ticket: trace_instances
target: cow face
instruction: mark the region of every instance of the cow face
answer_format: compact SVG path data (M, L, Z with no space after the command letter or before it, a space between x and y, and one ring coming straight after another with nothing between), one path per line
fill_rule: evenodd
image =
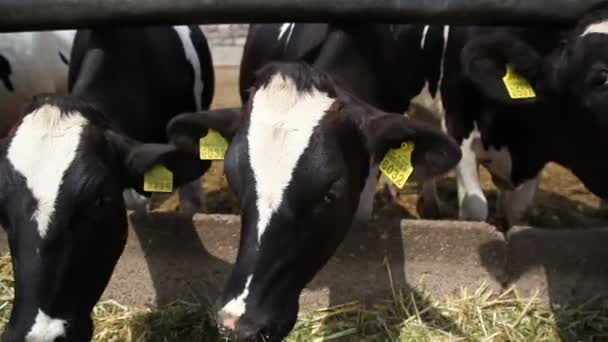
M589 14L581 20L576 29L572 31L551 60L552 72L552 85L560 95L567 100L567 105L570 113L577 113L577 120L583 120L588 122L589 127L601 128L602 136L608 127L608 52L606 48L608 44L608 7L605 3L591 10Z
M368 173L370 160L382 159L387 150L398 146L406 140L416 143L412 158L415 170L412 178L420 180L447 171L460 159L460 153L456 143L440 132L426 126L414 123L400 115L384 114L340 90L328 76L304 64L270 64L260 70L246 107L242 110L185 114L174 119L168 126L169 134L177 145L194 153L196 143L209 127L218 130L231 140L225 159L225 170L229 184L240 200L242 211L241 241L236 264L223 293L218 319L221 328L235 333L237 338L279 342L293 327L298 311L298 299L302 290L336 250L350 226Z
M125 244L127 233L127 221L122 195L123 188L134 186L141 189L142 174L152 166L161 163L173 171L176 185L197 178L189 172L183 172L177 165L184 154L170 146L140 144L110 130L101 119L101 114L88 105L70 97L40 96L33 101L20 122L2 144L0 159L0 220L7 231L16 281L14 307L2 341L84 341L90 339L92 332L90 312L102 293ZM200 170L199 161L180 164Z

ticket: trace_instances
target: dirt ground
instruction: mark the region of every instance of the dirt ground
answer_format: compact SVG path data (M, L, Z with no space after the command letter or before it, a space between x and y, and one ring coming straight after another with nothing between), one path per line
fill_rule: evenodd
M542 173L540 188L534 204L526 218L528 224L535 227L548 228L571 228L575 229L597 227L608 227L608 211L600 209L600 199L590 193L571 172L555 164L549 164ZM208 194L207 213L238 213L237 201L229 190L224 176L221 162L215 162L211 170L205 175L203 187ZM397 202L393 201L389 193L380 181L375 203L375 215L384 218L417 218L416 204L418 198L416 188L412 186L404 188L398 196ZM238 94L238 67L216 67L216 84L213 108L231 107L240 105L240 98ZM450 173L439 182L439 194L443 204L442 210L446 219L457 219L456 181ZM497 217L495 208L496 192L488 173L481 167L482 184L490 204L490 223L499 225L502 221ZM178 199L173 195L171 198L161 198L160 210L176 208Z

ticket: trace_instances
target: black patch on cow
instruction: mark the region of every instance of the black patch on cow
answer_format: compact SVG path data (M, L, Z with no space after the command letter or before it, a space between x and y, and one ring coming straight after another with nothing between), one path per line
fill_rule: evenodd
M320 72L310 65L303 63L273 63L265 66L255 73L257 81L254 86L257 90L266 86L277 73L293 80L299 92L311 92L315 90L327 93L329 97L336 98L337 94L335 85L332 79L326 73Z
M59 50L58 54L61 61L67 66L69 66L69 61L67 57L60 51Z
M58 108L60 111L61 115L70 115L73 113L78 113L96 126L102 129L108 129L110 126L110 122L106 116L93 104L90 102L82 100L74 96L51 94L41 94L33 97L32 101L24 108L24 115L27 115L46 105L49 105Z
M442 66L441 63L444 47L443 26L430 26L427 32L423 49L424 62L422 64L424 71L425 78L429 83L429 92L434 98L438 92L439 80ZM421 41L425 29L421 27L421 33L420 37Z
M578 37L589 25L600 22L604 20L608 19L608 2L604 1L594 5L590 7L578 22L576 29L571 32L573 37Z
M10 79L10 76L12 72L11 66L9 62L4 56L0 55L0 78L5 86L10 92L14 92L15 90L13 85Z
M205 36L199 26L195 25L190 25L189 27L191 40L198 56L201 72L201 76L203 84L203 91L201 95L201 102L202 110L206 110L210 107L214 93L214 73L211 53Z

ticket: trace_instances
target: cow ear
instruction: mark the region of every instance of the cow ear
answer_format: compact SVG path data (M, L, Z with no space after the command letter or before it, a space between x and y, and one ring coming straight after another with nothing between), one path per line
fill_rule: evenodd
M167 126L167 135L172 144L187 152L198 155L199 151L199 140L207 134L209 129L217 130L226 140L231 141L240 124L242 113L241 108L228 108L226 109L221 109L181 114L172 119Z
M378 164L390 149L399 148L403 142L410 142L414 144L411 160L413 168L411 179L415 181L422 181L447 172L455 166L461 160L461 150L454 140L440 130L421 122L412 120L402 115L382 113L372 117L366 125L365 133L367 148L374 161Z
M205 160L200 160L197 155L193 155L182 150L170 144L155 144L141 143L128 138L112 131L106 132L106 139L110 145L119 167L123 170L123 186L126 188L132 188L137 190L138 192L143 193L144 175L153 168L158 165L162 165L172 172L173 176L173 187L175 188L195 180L202 176L210 166L212 162Z
M464 76L470 81L483 93L491 99L508 104L524 101L534 101L536 96L517 97L510 94L506 84L503 79L507 73L507 66L513 72L527 80L535 93L540 84L542 69L541 65L542 59L536 50L519 38L504 32L499 32L491 34L486 34L475 38L466 44L461 53L461 64Z

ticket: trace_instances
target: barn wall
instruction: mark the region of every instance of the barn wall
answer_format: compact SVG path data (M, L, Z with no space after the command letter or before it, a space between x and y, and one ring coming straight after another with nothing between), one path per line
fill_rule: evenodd
M238 65L241 59L243 46L245 42L249 24L220 24L218 25L207 25L203 26L203 29L210 45L214 63L217 66L227 66Z

